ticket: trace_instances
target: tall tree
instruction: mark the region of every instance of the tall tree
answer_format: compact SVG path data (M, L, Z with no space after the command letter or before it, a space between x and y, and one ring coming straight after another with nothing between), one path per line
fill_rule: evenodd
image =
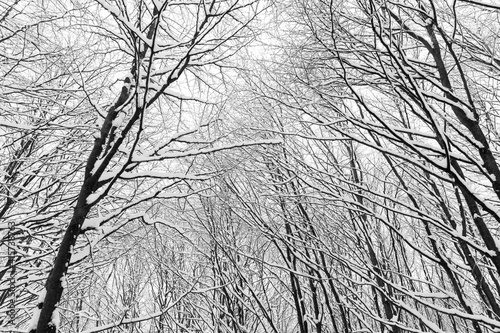
M252 181L252 187L259 188L266 184L271 197L279 198L269 209L282 212L282 230L267 235L291 250L282 262L291 275L314 276L315 269L336 281L328 294L340 306L332 322L338 321L336 329L392 331L492 331L499 327L498 209L498 152L495 119L498 106L496 93L498 62L495 57L498 36L497 7L484 2L411 1L402 2L360 0L356 1L289 1L283 9L285 32L279 36L281 52L250 79L254 98L268 114L267 132L283 136L284 151L268 156L268 177L276 184L271 186L265 177ZM294 303L299 331L306 331L318 323L304 324L304 318L314 318L315 309L306 309L299 302ZM303 293L314 295L314 286L307 287L292 277L288 285L299 295ZM321 252L336 269L334 273L312 262L322 263ZM252 191L239 191L244 202L253 202ZM311 222L315 228L308 230L298 222ZM335 230L339 237L331 238L327 230ZM301 213L290 213L290 204ZM261 224L263 216L251 222ZM342 244L339 248L326 244ZM317 332L326 326L316 326Z
M14 299L16 310L32 301L37 288L21 290L21 286L34 287L46 277L29 328L29 332L55 332L59 321L58 304L79 263L94 255L97 244L122 229L129 233L133 220L152 226L160 223L154 207L167 199L183 197L190 191L185 182L207 179L211 174L190 173L190 165L198 156L257 142L218 143L214 113L224 82L221 74L226 60L252 37L248 25L263 8L258 1L199 1L184 3L165 1L98 1L64 3L56 1L39 3L18 1L2 10L2 56L5 60L1 94L7 112L1 115L1 135L8 157L2 181L2 226L5 237L15 241L4 244L7 256L1 272L15 282L15 291L5 282L0 303L5 303L7 298ZM23 312L10 325L19 325L27 319ZM161 309L150 318L160 317L167 309Z

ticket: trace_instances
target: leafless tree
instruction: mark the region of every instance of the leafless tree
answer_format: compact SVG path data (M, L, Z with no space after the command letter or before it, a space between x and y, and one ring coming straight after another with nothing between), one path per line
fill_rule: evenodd
M260 142L234 142L230 144L217 141L215 110L222 97L223 72L229 58L253 36L248 25L265 7L257 1L200 1L187 3L163 1L109 1L64 2L50 1L41 3L20 1L2 6L2 77L0 96L4 111L0 120L2 143L7 154L3 160L1 226L4 233L2 271L2 288L0 300L2 312L13 310L15 321L2 321L13 329L27 320L27 305L40 294L29 328L29 332L56 332L60 315L58 309L65 288L72 295L89 296L85 291L68 283L86 280L82 275L99 267L81 264L96 256L97 246L110 236L134 234L134 222L150 228L162 221L158 209L166 199L185 197L190 191L188 182L208 179L215 170L203 174L190 172L190 167L197 156ZM130 305L129 320L121 320L124 324L162 317L164 308L146 318ZM134 288L122 291L123 303L130 303L143 285L138 282ZM117 267L134 273L136 262L131 259L116 262ZM115 288L124 288L130 284L117 276ZM79 300L74 312L80 318L83 305ZM103 317L93 326L110 327Z

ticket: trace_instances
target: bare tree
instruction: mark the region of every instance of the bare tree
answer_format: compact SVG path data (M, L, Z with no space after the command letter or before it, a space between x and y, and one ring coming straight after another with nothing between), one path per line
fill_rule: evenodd
M289 30L280 37L282 52L267 62L257 76L250 76L249 82L255 103L265 111L266 126L257 123L254 127L282 137L284 150L256 154L255 164L243 169L260 171L234 181L234 192L246 206L247 223L258 226L283 254L280 266L272 271L287 271L298 330L367 331L493 331L499 327L498 238L498 178L496 117L498 105L496 89L498 64L495 56L498 36L497 7L485 2L410 1L403 3L384 1L289 1L283 10ZM322 298L334 300L335 307L323 310L314 304L322 304ZM275 199L267 201L255 199L263 194ZM268 209L275 225L269 230ZM255 201L267 208L255 209ZM334 283L321 285L323 279ZM328 312L332 321L323 319Z
M288 54L293 69L287 66L276 67L281 78L263 93L286 108L292 127L274 129L291 139L293 163L286 162L285 167L293 172L287 183L298 176L304 190L313 189L346 207L353 234L359 257L338 259L353 263L349 268L360 280L371 284L372 305L365 299L355 307L366 316L359 329L375 329L366 319L370 317L380 324L380 330L459 330L487 331L498 327L498 254L497 239L498 171L495 126L491 122L496 112L496 63L492 41L498 38L494 17L498 14L492 6L472 6L458 2L453 5L438 1L410 1L404 4L384 1L317 2L313 4L297 1L290 18L297 24L291 33L297 34ZM420 257L409 265L408 257ZM442 289L451 294L437 296ZM344 162L337 156L342 150Z
M65 6L55 1L44 5L16 3L3 11L1 51L5 62L0 101L7 112L0 114L0 133L6 156L2 165L0 225L2 240L0 313L16 312L1 324L19 326L28 320L28 307L40 293L29 332L81 331L92 332L120 329L132 332L407 332L493 332L500 329L500 251L498 239L500 180L497 121L498 111L498 6L490 1L383 0L313 1L294 0L275 2L276 27L258 46L267 53L255 62L255 43L244 57L232 62L235 54L255 37L249 25L263 8L263 1L95 1ZM80 36L76 43L69 42L70 36ZM261 147L259 143L282 143Z
M80 280L77 265L94 256L98 244L110 236L130 232L135 220L149 227L159 223L157 209L165 199L185 197L190 190L186 182L208 179L213 171L203 174L190 172L190 165L198 156L257 142L218 143L215 113L223 82L221 75L225 63L252 35L248 25L263 8L257 1L205 1L182 3L163 1L94 1L63 4L56 1L42 4L18 1L2 9L2 55L4 63L1 97L7 113L2 113L1 126L2 142L8 155L2 182L2 219L3 237L15 241L7 243L1 274L12 277L16 290L7 282L2 287L1 304L9 298L16 301L16 326L26 321L26 312L18 312L40 294L29 332L56 332L60 316L57 309L68 283ZM131 306L129 322L136 322L159 317L167 310L161 309L147 318L135 318L138 314ZM39 285L45 278L48 268L50 272L41 291ZM123 263L127 269L133 270L129 259ZM97 320L104 329L107 324Z

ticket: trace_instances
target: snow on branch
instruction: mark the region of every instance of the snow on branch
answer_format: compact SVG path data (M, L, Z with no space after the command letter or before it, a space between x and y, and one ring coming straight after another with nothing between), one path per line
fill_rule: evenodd
M272 145L281 144L283 140L277 139L266 139L268 140L244 141L242 142L224 145L218 147L208 148L194 149L186 151L180 152L169 152L163 153L159 152L159 154L154 156L152 155L139 155L135 154L132 158L133 162L142 162L159 161L163 160L181 158L209 154L231 149L248 147L258 145Z

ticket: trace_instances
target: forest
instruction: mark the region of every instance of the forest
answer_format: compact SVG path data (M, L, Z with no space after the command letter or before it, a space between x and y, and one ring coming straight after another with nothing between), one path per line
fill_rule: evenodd
M500 332L500 15L500 2L491 0L0 0L0 332L63 333L313 333Z

